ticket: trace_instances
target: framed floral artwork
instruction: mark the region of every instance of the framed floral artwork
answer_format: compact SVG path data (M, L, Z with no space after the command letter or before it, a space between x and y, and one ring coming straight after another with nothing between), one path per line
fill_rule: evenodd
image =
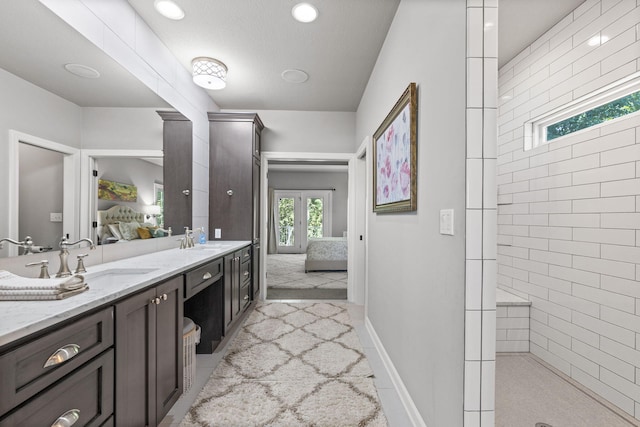
M413 211L417 210L416 188L417 166L417 90L415 82L410 84L374 134L373 139L373 162L374 166L373 181L374 194L373 203L373 209L375 213Z

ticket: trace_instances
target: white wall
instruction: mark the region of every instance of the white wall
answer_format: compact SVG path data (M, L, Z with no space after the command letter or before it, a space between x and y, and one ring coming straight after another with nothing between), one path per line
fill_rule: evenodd
M561 138L528 151L523 150L523 122L569 102L609 83L640 70L640 4L634 0L608 1L588 0L500 70L499 94L513 98L502 101L499 110L498 181L499 187L498 286L532 301L530 351L640 420L640 116L635 116ZM600 33L610 39L600 46L589 46L588 39Z
M0 238L9 237L20 240L26 236L8 236L9 206L7 202L9 198L7 182L9 182L9 171L8 167L10 159L8 149L9 145L8 138L11 129L59 143L78 148L81 144L81 127L82 113L80 107L11 74L4 70L0 69L0 129L0 181L6 185L0 185Z
M265 124L265 128L262 134L262 151L277 152L308 152L331 153L349 153L354 152L359 144L355 144L355 112L300 111L268 110L255 110Z
M154 108L82 108L82 149L114 149L163 150L163 121Z
M439 1L403 0L400 4L358 109L355 140L358 144L368 135L372 135L410 82L418 83L418 155L417 212L401 214L369 214L368 317L426 425L431 426L461 426L463 422L465 245L464 221L465 201L465 60L466 6L465 0ZM457 216L454 236L439 235L439 209L454 208Z
M332 193L332 228L331 232L333 237L342 237L343 231L347 231L348 193L348 176L347 172L304 172L279 171L269 171L268 175L269 183L269 187L279 190L331 189L329 188L336 188Z

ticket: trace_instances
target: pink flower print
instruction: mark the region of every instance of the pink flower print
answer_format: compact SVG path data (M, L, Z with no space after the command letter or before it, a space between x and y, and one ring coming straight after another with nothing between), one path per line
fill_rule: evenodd
M387 157L385 159L385 165L386 173L385 173L387 178L389 178L391 174L391 159L389 155L387 155Z
M394 135L394 128L392 124L386 134L386 142L385 147L387 151L390 151L392 146L392 143Z
M397 191L398 187L398 174L394 172L391 178L391 190L394 194Z
M385 199L388 199L389 197L389 193L390 193L388 185L385 185L383 192Z
M403 196L408 198L409 194L410 174L410 168L408 162L404 161L402 164L400 170L400 184Z

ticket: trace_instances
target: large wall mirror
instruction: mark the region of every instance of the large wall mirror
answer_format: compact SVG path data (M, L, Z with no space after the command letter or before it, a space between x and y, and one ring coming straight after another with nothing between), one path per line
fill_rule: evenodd
M151 206L157 203L158 191L164 185L162 167L163 123L155 110L172 110L171 106L131 75L112 59L36 0L8 2L5 16L11 16L0 27L0 112L0 180L9 184L0 187L0 237L22 240L28 235L32 237L35 245L56 250L59 239L67 234L71 240L86 237L97 238L94 224L98 212L116 204L128 207L156 223L162 219ZM110 200L97 194L98 180L128 185L134 188L136 194ZM18 255L17 247L7 244L0 252L0 256Z

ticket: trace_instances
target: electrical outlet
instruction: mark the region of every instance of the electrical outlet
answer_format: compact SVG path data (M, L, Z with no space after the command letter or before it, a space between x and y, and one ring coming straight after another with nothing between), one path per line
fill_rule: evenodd
M214 231L214 238L216 239L220 239L221 237L221 229L217 228Z
M63 214L61 213L50 213L50 221L53 222L62 222L63 220Z

